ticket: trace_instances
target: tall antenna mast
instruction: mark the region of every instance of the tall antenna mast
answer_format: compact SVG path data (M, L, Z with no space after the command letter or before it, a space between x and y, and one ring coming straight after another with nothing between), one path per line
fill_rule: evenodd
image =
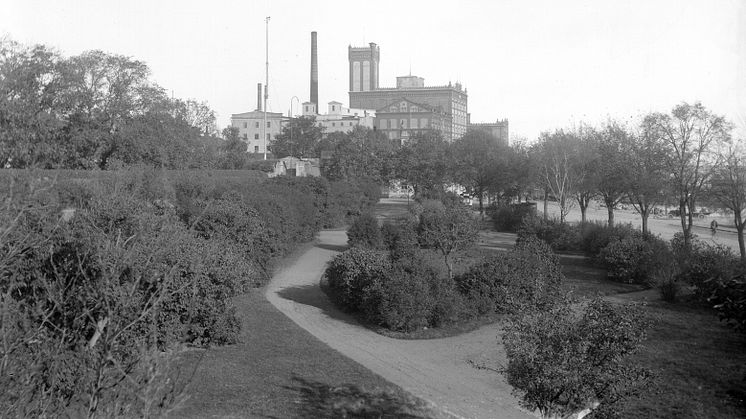
M268 70L269 66L268 57L268 25L270 18L268 15L265 19L266 28L265 29L265 55L266 59L265 74L265 81L264 104L264 109L263 120L264 118L263 129L264 152L263 159L267 161L267 135L266 131L267 127L267 110L268 88Z

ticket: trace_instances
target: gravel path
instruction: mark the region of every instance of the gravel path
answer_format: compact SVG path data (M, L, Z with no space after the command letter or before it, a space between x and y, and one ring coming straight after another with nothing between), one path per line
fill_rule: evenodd
M336 309L319 287L319 282L328 261L346 246L346 232L339 230L328 230L320 232L317 245L303 254L291 265L278 272L267 287L266 298L277 308L300 326L331 347L413 394L433 404L436 408L459 418L525 418L533 416L518 406L518 401L510 394L511 388L498 373L473 367L472 363L496 367L505 362L505 354L497 340L501 332L496 324L462 335L448 338L427 340L399 340L380 335L362 326L354 319Z

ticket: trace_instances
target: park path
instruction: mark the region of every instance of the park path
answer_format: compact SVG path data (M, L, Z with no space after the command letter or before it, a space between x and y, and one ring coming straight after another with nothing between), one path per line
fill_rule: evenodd
M324 230L318 236L316 246L310 248L291 264L278 272L266 288L266 297L273 305L297 324L334 349L416 396L433 404L435 408L459 418L525 418L533 416L519 407L517 399L511 395L511 388L500 374L483 369L476 369L472 364L497 367L505 362L505 354L499 342L501 331L497 325L489 325L469 333L448 338L425 340L399 340L380 335L362 326L352 317L336 309L321 289L319 283L327 262L346 247L347 236L343 230Z

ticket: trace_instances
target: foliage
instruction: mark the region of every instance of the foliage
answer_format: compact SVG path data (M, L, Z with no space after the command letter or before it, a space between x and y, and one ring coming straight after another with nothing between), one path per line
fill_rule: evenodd
M381 246L382 239L381 234L381 230L378 225L378 222L374 214L369 213L365 213L356 218L350 227L347 232L348 238L348 242L350 246L364 246L372 248L377 248Z
M276 135L271 144L273 154L279 158L290 156L302 158L316 158L320 157L321 151L321 141L324 133L323 127L317 124L314 116L301 116L303 117L294 118L282 127L282 132Z
M619 282L646 284L653 275L665 266L670 266L669 262L673 260L673 256L663 241L653 236L643 236L639 234L633 234L620 239L611 241L608 245L601 250L598 256L598 261L606 268L608 277Z
M520 239L514 249L508 252L500 252L471 268L465 273L454 278L458 289L473 310L478 314L495 313L510 313L515 314L548 309L556 303L560 296L560 287L564 278L557 258L546 243L534 237Z
M333 299L344 309L351 311L360 310L365 312L367 308L379 305L377 289L380 289L380 284L391 271L391 264L387 257L385 252L361 247L353 247L334 258L330 263L325 275Z
M726 281L735 276L739 268L739 261L730 248L722 245L712 244L699 240L695 234L689 238L689 247L686 247L683 234L677 233L671 241L673 250L681 270L680 279L685 282L695 287L695 297L700 301L705 303L722 281Z
M616 306L600 299L595 299L586 304L580 313L568 305L557 306L551 310L517 318L508 324L503 339L509 363L503 372L526 408L539 411L543 418L562 417L586 409L592 410L598 407L613 411L614 404L627 397L638 394L651 382L652 374L648 370L635 366L628 358L639 349L649 323L639 306L632 305Z
M384 248L388 250L391 258L395 261L400 259L413 257L416 251L419 247L416 229L416 225L407 219L404 219L394 223L386 222L381 226L382 243Z
M517 232L521 226L525 217L536 217L536 208L535 203L518 203L520 204L498 205L491 204L488 212L491 216L495 230L502 232Z
M448 269L449 278L453 277L452 271L453 267L449 256L455 251L462 250L472 245L477 239L478 226L476 222L468 211L460 205L445 205L436 201L430 201L423 206L423 211L419 218L418 231L419 242L422 247L437 249L443 255L445 263Z
M549 219L545 220L535 216L524 217L518 232L518 239L534 236L549 244L553 250L580 250L580 234L577 228L568 224L562 223L555 219Z
M328 135L327 140L327 147L331 149L331 156L329 160L325 161L324 176L334 179L369 178L380 184L388 180L392 173L393 148L389 139L379 131L374 130L361 126L355 126L351 132L336 136Z
M743 274L738 275L738 276L720 281L717 283L709 300L714 306L718 313L720 320L724 321L736 330L740 332L746 332L746 285Z
M426 191L441 191L448 175L448 145L439 132L435 131L415 135L400 148L396 154L395 171L396 177L404 180L413 187L415 196L419 196Z

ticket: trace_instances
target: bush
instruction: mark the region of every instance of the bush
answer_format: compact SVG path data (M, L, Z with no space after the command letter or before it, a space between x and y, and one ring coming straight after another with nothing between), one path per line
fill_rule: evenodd
M535 236L549 244L554 251L567 251L580 250L580 234L577 227L565 223L561 223L555 219L544 220L540 217L530 216L524 218L518 231L518 237Z
M365 213L356 218L350 227L347 232L348 240L348 244L351 246L363 246L372 248L376 248L380 247L382 242L381 231L378 225L378 221L374 215L370 213Z
M545 242L529 236L520 238L514 250L499 253L484 262L473 267L463 274L456 277L455 282L459 290L470 306L479 314L494 312L503 313L518 313L528 311L543 310L553 306L560 297L560 287L564 278L557 258Z
M348 311L370 311L365 307L377 306L379 303L378 298L380 294L380 285L384 278L391 273L391 264L385 252L358 247L352 247L334 258L327 269L325 275L332 299L342 308Z
M518 317L507 325L503 339L508 361L503 373L521 397L523 406L530 411L538 410L543 417L566 417L583 410L592 411L597 408L608 411L614 411L614 404L626 398L639 395L652 381L652 373L631 363L628 358L639 349L649 324L641 309L636 305L616 306L600 299L590 301L580 312L568 304L558 306L550 311Z
M628 283L646 284L652 279L653 275L665 267L670 265L673 257L665 242L652 235L644 236L639 233L635 233L618 240L613 240L599 252L598 260L607 271L607 277L616 281Z
M385 222L381 227L382 246L389 251L391 259L395 261L402 259L414 257L419 245L416 229L416 225L405 219L395 223Z
M608 246L611 242L618 241L630 236L641 234L630 224L617 224L610 228L606 222L594 221L580 224L579 226L581 238L581 249L589 256L595 257L599 255L602 249Z
M502 232L517 232L520 228L525 217L536 217L536 207L535 203L524 203L504 205L497 205L493 203L488 207L487 212L492 219L495 230Z
M725 322L731 326L737 331L742 332L746 332L746 282L742 273L739 276L718 282L709 300L714 306L718 313L720 320Z

